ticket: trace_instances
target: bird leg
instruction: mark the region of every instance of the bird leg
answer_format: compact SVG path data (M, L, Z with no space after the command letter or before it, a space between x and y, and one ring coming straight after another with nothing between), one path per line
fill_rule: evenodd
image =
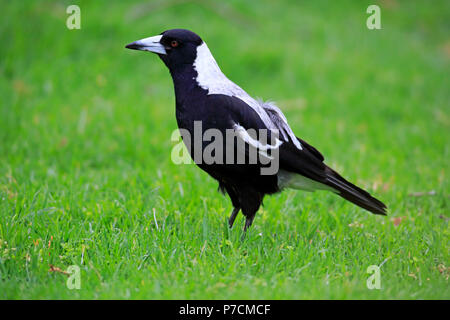
M229 226L231 229L233 225L236 217L240 209L239 207L235 207L233 210L233 211L230 217L229 218Z
M245 233L250 226L251 226L255 216L254 214L252 217L246 217L245 225L244 227L244 231Z

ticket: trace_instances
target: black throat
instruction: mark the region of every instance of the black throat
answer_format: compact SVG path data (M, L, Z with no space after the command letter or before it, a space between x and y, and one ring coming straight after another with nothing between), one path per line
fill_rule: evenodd
M170 73L173 80L176 100L176 104L177 110L181 111L189 107L188 101L196 100L191 98L196 98L198 99L207 94L207 91L200 87L196 79L198 75L192 64L185 64L174 69L170 69Z

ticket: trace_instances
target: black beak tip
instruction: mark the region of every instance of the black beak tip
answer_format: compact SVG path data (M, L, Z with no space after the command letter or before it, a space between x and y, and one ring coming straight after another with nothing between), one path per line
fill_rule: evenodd
M133 43L127 44L125 47L125 48L130 49L137 50L139 49L139 45L137 45L134 41Z

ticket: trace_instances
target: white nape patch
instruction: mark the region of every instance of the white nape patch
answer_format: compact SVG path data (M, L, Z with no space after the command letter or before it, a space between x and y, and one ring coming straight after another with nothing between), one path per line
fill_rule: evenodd
M326 190L336 192L336 190L328 186L318 182L296 173L290 172L283 170L279 170L278 175L277 173L278 185L279 189L290 188L294 189L298 189L306 191Z
M208 91L208 94L222 94L239 98L247 104L257 113L268 129L276 129L280 131L285 140L289 136L297 148L302 150L302 147L289 126L285 117L280 110L272 103L264 103L254 99L241 88L230 80L223 74L205 42L203 42L197 49L197 56L193 65L198 74L196 80L200 87ZM273 112L268 113L266 109Z

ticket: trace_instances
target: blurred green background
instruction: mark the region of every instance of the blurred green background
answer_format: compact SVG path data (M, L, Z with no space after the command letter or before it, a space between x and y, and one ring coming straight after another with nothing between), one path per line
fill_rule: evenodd
M166 1L1 1L0 45L0 298L148 298L214 298L331 299L364 298L449 299L449 189L450 79L450 1L398 1L190 1ZM177 166L170 161L172 131L176 129L173 87L167 69L155 55L123 49L125 44L173 28L191 29L205 40L225 74L253 96L278 102L295 133L321 150L330 166L382 199L389 207L389 217L375 217L331 194L290 191L266 199L249 234L241 241L242 216L238 218L234 230L227 230L226 219L232 208L229 200L216 192L216 183L195 166ZM52 265L65 271L70 264L81 267L81 290L68 290L64 274L49 270ZM380 5L382 30L367 30L367 6L374 3ZM81 7L81 30L66 29L67 7L72 3ZM381 290L368 290L366 285L368 265L381 265Z

